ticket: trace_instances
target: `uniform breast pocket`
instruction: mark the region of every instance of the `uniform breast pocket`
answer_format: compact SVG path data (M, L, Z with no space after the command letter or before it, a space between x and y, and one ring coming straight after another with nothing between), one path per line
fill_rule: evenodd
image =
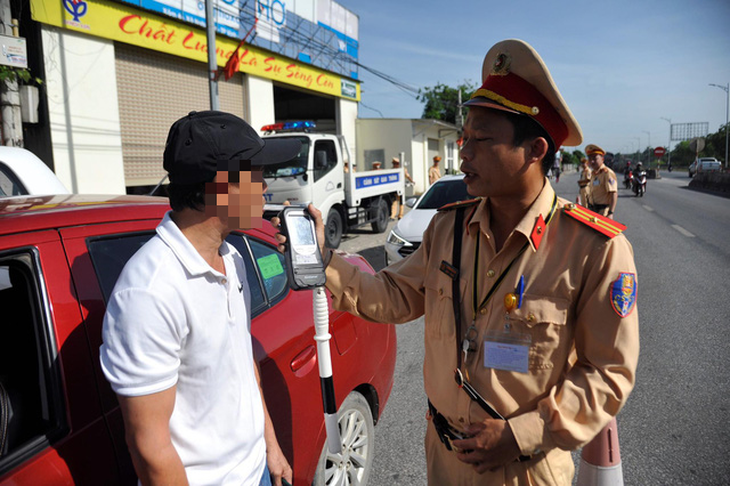
M531 338L529 354L529 367L530 371L551 370L559 362L562 367L570 347L569 330L566 324L570 304L570 300L551 297L525 294L522 306L512 312L511 322L517 332L523 333Z
M442 337L453 337L455 333L452 279L440 270L431 268L424 283L425 291L425 311L426 333L430 335ZM465 289L465 280L459 279L461 297L463 297Z

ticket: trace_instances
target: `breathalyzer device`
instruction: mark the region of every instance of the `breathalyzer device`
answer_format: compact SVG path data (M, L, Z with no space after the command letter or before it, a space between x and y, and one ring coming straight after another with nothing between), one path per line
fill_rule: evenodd
M323 261L317 241L314 221L309 214L306 208L293 206L284 207L280 217L282 232L287 238L287 250L285 254L287 275L292 289L297 290L310 289L323 286L326 281Z

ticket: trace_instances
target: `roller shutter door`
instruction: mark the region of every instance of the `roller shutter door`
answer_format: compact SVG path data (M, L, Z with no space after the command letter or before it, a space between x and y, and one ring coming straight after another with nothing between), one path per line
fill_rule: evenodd
M168 131L173 122L191 111L201 111L210 109L209 90L206 64L121 43L115 43L116 70L125 179L125 186L156 185L165 174L162 164L163 151ZM243 118L245 110L244 102L243 75L238 72L232 79L219 82L219 95L221 110L235 114Z

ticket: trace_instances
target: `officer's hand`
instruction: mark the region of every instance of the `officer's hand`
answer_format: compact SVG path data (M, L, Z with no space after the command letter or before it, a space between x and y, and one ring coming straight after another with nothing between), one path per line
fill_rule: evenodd
M453 441L453 445L464 451L470 451L466 453L462 452L457 453L457 458L464 463L471 464L476 471L480 474L499 467L514 461L520 456L520 451L511 429L507 422L502 420L486 419L483 423L471 424L465 431L471 438Z
M321 254L324 255L324 244L325 240L324 229L324 225L321 212L312 204L309 204L307 209L314 220L317 237L318 242ZM279 244L277 248L283 254L286 250L285 244L286 242L286 236L279 232L277 232L275 237ZM279 217L277 216L271 218L271 223L276 229L280 228L281 221ZM284 203L285 207L290 205L289 201L285 201Z

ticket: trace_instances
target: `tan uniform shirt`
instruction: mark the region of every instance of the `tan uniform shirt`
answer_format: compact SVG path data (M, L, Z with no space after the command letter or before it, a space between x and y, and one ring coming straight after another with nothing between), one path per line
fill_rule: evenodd
M591 192L591 200L592 204L607 205L611 204L611 198L610 193L615 193L618 189L616 176L614 172L605 165L593 173L590 194Z
M430 485L523 484L570 484L574 468L569 451L590 441L623 406L634 383L639 347L637 310L630 305L624 317L613 308L622 302L615 290L636 282L632 247L622 234L611 239L568 217L561 208L569 201L558 200L557 209L537 249L530 239L538 215L548 216L555 194L547 179L543 190L498 254L495 250L487 202L482 200L468 220L462 247L460 283L463 334L471 323L476 237L481 239L478 261L478 287L479 301L527 241L530 247L517 260L492 298L476 316L478 350L466 366L473 386L508 420L522 453L535 456L530 462L515 462L481 476L462 463L437 440L431 423L428 427L426 445ZM437 213L425 233L421 247L409 257L390 266L375 275L363 273L335 255L327 270L327 287L332 293L335 307L377 322L404 323L425 314L425 342L424 375L425 392L435 407L457 430L488 417L455 383L456 341L450 277L438 269L443 260L452 261L454 210ZM522 307L510 312L510 332L530 339L528 373L504 371L484 366L484 342L491 334L505 331L504 295L515 289L522 274L526 284Z
M429 170L428 174L429 176L429 182L432 186L437 180L441 178L441 175L440 170L438 166L432 166Z

